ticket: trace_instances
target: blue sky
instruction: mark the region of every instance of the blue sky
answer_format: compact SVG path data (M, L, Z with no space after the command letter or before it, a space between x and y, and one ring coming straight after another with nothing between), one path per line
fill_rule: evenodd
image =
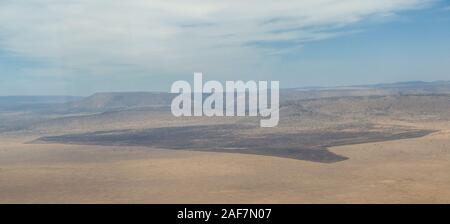
M173 81L181 79L191 81L194 72L203 72L206 80L280 80L281 87L324 86L348 85L420 80L426 81L450 80L450 2L441 0L369 0L365 1L347 0L262 1L185 1L135 0L131 1L81 0L66 1L40 0L0 1L0 95L88 95L95 92L112 91L168 91Z

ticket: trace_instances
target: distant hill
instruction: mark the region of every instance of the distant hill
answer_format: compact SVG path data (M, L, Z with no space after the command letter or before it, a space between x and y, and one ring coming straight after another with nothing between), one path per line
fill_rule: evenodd
M160 92L105 92L103 93L96 93L87 97L57 96L12 96L0 97L0 110L30 110L44 112L56 112L63 113L72 112L76 113L81 112L99 112L112 111L137 108L168 108L172 100L176 94ZM450 94L450 81L444 81L430 82L415 81L411 82L405 82L385 84L351 86L333 87L318 87L300 88L282 89L280 93L280 103L285 104L290 102L299 100L316 99L340 97L377 96L414 95L435 95Z
M352 96L378 96L401 95L431 95L450 94L450 81L442 81L430 82L414 81L412 82L405 82L382 84L350 86L334 87L319 87L295 88L282 90L282 96L280 100L285 101L325 98Z
M418 92L439 93L450 93L450 81L440 81L430 82L416 81L413 81L409 82L403 82L384 84L369 85L365 87L377 88L388 89L396 89L399 91L403 91L403 94L405 90L406 91L413 93Z
M112 92L110 93L97 93L85 98L67 103L63 106L71 110L87 111L104 110L110 110L130 108L143 107L161 107L168 106L172 100L174 95L169 93L155 92Z

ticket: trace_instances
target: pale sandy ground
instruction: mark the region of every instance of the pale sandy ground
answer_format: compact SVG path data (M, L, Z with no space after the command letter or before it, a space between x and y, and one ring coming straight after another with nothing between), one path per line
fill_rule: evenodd
M332 151L349 157L350 159L339 163L325 164L289 159L251 155L160 150L136 147L117 147L83 146L52 144L22 144L27 139L2 137L0 148L0 203L450 203L450 133L448 124L440 124L442 131L421 138L335 147Z

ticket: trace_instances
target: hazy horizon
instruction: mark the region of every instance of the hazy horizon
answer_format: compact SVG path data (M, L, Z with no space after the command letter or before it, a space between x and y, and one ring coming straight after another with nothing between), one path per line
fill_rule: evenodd
M429 83L446 82L450 82L450 80L438 80L430 81L414 80L409 81L404 81L385 83L381 83L359 84L354 85L324 86L304 86L294 87L280 88L280 90L299 89L307 89L305 90L314 89L322 89L331 88L331 89L335 88L337 89L341 88L362 87L366 86L387 85L394 84L417 83L415 82L424 83ZM90 96L94 94L101 93L138 93L142 92L149 93L170 93L170 91L145 90L126 90L122 91L104 91L92 92L87 94L79 95L56 95L58 94L52 95L0 95L0 97L85 97ZM185 80L189 82L191 80Z

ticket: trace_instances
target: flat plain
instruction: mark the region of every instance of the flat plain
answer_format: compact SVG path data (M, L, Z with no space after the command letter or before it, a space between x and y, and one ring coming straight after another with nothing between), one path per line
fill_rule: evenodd
M284 92L279 127L261 130L254 118L173 118L165 107L169 98L163 94L151 94L151 101L145 93L134 94L124 97L119 94L99 94L86 98L72 98L66 103L49 103L45 101L35 105L12 105L6 102L0 115L0 202L5 203L450 203L450 101L448 83L409 83L372 88L304 91L292 90Z

